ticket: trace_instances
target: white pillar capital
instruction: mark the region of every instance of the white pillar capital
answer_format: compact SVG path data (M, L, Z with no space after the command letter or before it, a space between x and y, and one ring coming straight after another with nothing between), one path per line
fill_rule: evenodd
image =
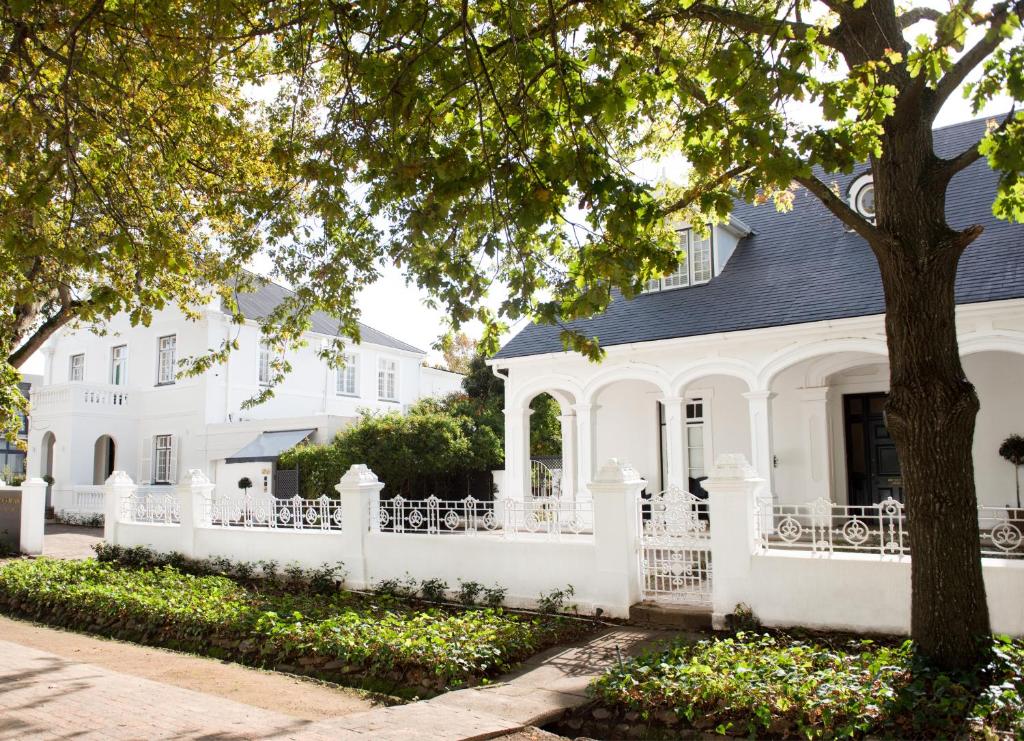
M753 390L741 394L751 402L760 401L769 401L775 397L776 393L769 390L763 389L761 390Z
M828 398L830 390L829 386L819 386L817 387L804 387L799 390L799 395L802 402L825 402Z

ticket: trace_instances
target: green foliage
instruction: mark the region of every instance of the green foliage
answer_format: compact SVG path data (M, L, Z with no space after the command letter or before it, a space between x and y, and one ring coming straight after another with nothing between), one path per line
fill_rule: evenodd
M491 428L477 422L471 417L446 408L446 402L426 400L417 404L406 414L364 414L355 424L339 433L333 442L327 445L300 445L282 455L278 464L283 468L299 467L302 495L315 498L326 492L331 492L343 473L353 464L363 463L369 466L386 486L386 492L393 495L442 494L450 490L462 493L466 488L466 476L485 473L501 465L503 453L500 441Z
M252 480L248 477L241 477L237 483L238 488L242 490L247 490L253 486Z
M458 602L464 605L471 606L477 604L480 593L484 589L483 585L475 581L467 581L459 580L459 587L455 595Z
M461 610L415 607L385 596L364 596L341 591L325 593L256 589L225 575L191 575L172 565L138 568L119 565L133 558L146 561L152 554L122 552L119 563L92 561L55 561L46 558L12 562L0 567L0 608L66 626L199 653L226 656L261 666L320 667L331 661L347 667L348 681L394 679L399 688L421 677L437 689L471 683L507 670L516 662L553 643L579 635L584 626L565 620L529 618L496 610Z
M575 588L570 584L564 588L558 589L553 589L548 592L541 592L538 598L538 610L543 613L553 614L565 611L576 611L576 605L568 603L575 593Z
M707 639L692 643L680 638L666 650L650 653L614 667L592 684L592 692L601 704L615 711L637 711L647 720L667 711L693 728L733 735L827 738L858 736L921 738L970 736L984 738L1024 733L1024 643L1003 638L995 639L987 662L970 673L946 674L929 669L915 656L911 642L894 647L863 639L832 643L784 636L738 633L735 637Z
M436 578L423 580L420 584L420 594L424 600L432 602L445 602L447 598L448 583L442 579Z

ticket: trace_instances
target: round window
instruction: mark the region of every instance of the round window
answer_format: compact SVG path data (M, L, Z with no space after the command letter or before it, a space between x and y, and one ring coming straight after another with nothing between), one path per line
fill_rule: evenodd
M863 216L869 219L875 218L875 205L874 188L872 183L867 183L859 189L856 196L855 209Z

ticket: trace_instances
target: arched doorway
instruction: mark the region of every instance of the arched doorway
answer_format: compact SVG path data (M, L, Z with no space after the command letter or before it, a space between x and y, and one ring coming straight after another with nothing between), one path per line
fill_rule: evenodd
M113 438L109 435L104 434L97 439L94 445L94 463L93 484L103 484L106 480L114 471L116 448Z
M564 467L561 417L563 413L558 401L548 393L542 392L530 400L529 433L531 470L530 475L531 497L536 498L561 496L564 477Z

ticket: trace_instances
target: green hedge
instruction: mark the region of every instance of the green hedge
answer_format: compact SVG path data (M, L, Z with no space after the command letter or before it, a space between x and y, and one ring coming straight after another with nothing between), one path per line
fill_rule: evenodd
M649 723L648 736L678 737L680 726L726 734L756 737L857 737L864 736L910 738L961 737L994 738L1024 735L1024 642L996 639L989 663L972 674L952 675L931 671L916 662L910 641L898 646L880 645L869 640L839 641L836 646L824 640L801 640L784 635L738 634L733 638L713 638L692 643L680 640L664 651L651 653L612 668L591 686L600 708L588 714L614 724L634 716L635 723Z
M11 562L0 568L0 610L40 621L89 632L300 673L404 695L428 695L449 688L473 683L508 670L513 664L552 644L577 637L587 629L583 623L562 618L525 616L494 609L455 610L413 604L385 596L367 596L341 591L331 594L269 594L222 576L194 576L170 566L150 569L133 569L96 561L59 561L42 558Z
M342 474L353 464L363 463L369 466L385 484L387 495L417 496L454 494L460 497L470 493L480 497L482 487L490 494L488 471L501 465L502 457L501 444L491 428L461 414L453 414L445 410L442 402L420 403L407 414L366 414L327 445L301 445L281 455L278 466L285 469L299 468L300 489L303 496L314 498L326 493L330 495ZM472 483L474 474L484 474L484 485Z

